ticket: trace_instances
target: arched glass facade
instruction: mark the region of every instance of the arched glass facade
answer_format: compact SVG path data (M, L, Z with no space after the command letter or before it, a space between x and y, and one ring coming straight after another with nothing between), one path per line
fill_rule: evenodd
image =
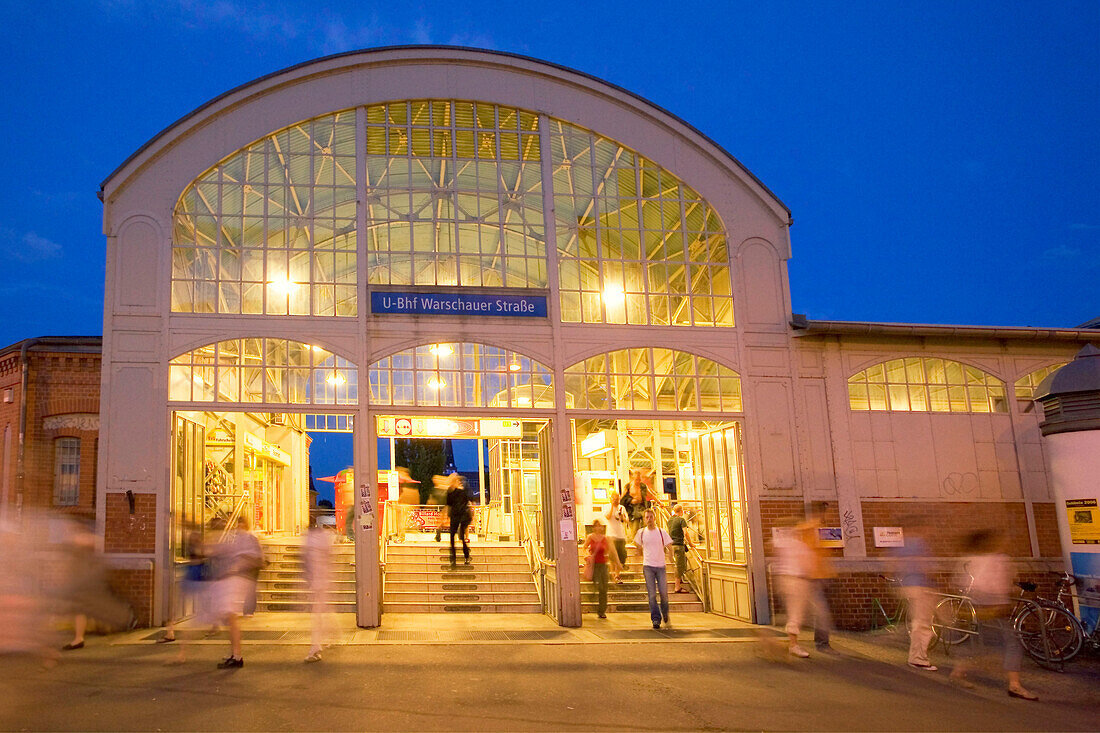
M355 317L360 271L370 285L546 289L556 277L562 322L686 326L734 326L729 254L724 226L716 212L694 189L662 167L614 141L570 124L514 108L461 100L396 101L327 115L275 132L227 158L186 187L174 212L171 307L173 312ZM548 229L555 226L559 265L557 273L549 272ZM365 237L365 263L358 262L357 237ZM555 213L549 222L543 201L549 192ZM359 214L366 220L364 232L356 229ZM366 173L357 181L357 164Z
M565 389L573 398L575 408L595 410L630 410L684 412L722 412L739 413L743 411L740 378L735 371L709 359L685 352L662 348L643 348L618 350L590 357L567 368Z
M346 111L307 121L277 132L228 157L194 181L180 196L173 219L172 289L171 306L174 312L319 316L355 316L357 312L355 112Z
M178 402L261 403L272 405L354 405L358 403L357 369L351 362L320 347L286 339L270 338L243 338L222 341L195 349L172 359L169 366L169 400Z
M438 343L409 349L379 360L370 366L371 404L391 406L476 407L551 408L554 404L552 371L544 365L521 354L497 347L474 343Z
M1008 412L1004 383L996 377L977 368L950 360L924 357L914 357L891 360L875 365L852 376L848 381L851 410L935 412Z

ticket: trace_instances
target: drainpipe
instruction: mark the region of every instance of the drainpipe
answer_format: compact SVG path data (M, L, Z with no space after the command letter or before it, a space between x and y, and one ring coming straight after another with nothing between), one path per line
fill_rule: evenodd
M25 443L27 416L27 404L29 365L28 350L42 339L36 338L24 340L20 349L21 376L20 413L17 454L16 493L16 514L17 522L21 522L24 493L25 463Z

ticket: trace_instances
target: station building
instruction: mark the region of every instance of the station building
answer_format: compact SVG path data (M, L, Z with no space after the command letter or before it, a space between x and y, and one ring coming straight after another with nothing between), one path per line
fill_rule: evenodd
M1033 386L1100 334L1090 329L995 328L817 321L792 314L788 277L790 210L728 152L684 121L632 93L581 73L529 58L468 49L404 46L331 56L274 73L215 98L147 142L101 184L107 245L98 513L107 553L148 573L153 622L162 622L173 608L172 577L184 528L244 515L269 544L299 534L308 519L308 461L312 437L327 431L350 433L354 449L339 490L355 559L348 604L361 626L377 626L394 610L545 612L566 626L580 625L586 604L576 543L610 494L640 470L664 513L672 500L686 504L698 535L692 585L703 609L761 624L775 611L768 575L772 529L786 518L820 508L832 530L838 574L831 597L841 626L864 625L889 559L875 536L923 515L937 527L932 544L946 580L959 535L972 526L1004 526L1022 572L1039 574L1062 567L1054 507L1032 396ZM474 553L517 547L531 594L491 595L476 572L457 586L444 576L397 594L401 565L441 571L433 544L410 559L411 535L432 533L420 507L399 512L394 441L441 438L474 440L486 474Z

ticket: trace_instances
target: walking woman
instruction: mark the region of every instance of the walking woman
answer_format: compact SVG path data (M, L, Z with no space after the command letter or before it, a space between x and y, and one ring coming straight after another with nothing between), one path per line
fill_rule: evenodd
M586 562L591 564L591 579L596 587L598 595L598 617L605 620L608 604L609 564L617 575L621 568L617 554L605 532L603 521L596 517L593 521L592 531L586 538L584 546L587 553Z
M630 521L626 508L621 505L619 493L613 490L609 494L610 501L607 511L603 514L607 521L607 535L617 555L618 563L614 566L613 581L618 584L622 583L621 576L622 571L626 568L628 555L626 536L626 524Z

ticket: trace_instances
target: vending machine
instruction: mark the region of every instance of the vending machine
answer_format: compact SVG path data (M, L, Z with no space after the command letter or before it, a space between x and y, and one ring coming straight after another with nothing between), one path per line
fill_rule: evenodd
M580 471L577 475L577 500L578 518L581 524L586 526L591 524L593 519L597 517L602 518L608 507L611 492L616 488L616 474L611 471Z

